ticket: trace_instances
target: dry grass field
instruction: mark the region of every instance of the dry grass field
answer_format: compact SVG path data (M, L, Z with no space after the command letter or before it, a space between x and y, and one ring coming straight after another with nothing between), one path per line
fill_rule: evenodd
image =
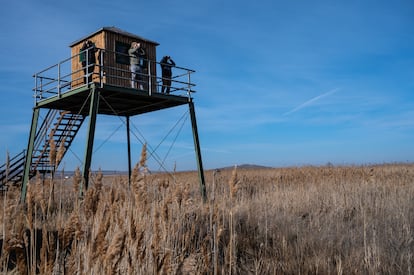
M80 173L69 179L56 175L53 182L36 179L29 185L26 205L18 204L20 192L12 188L1 196L0 231L0 274L17 274L412 274L414 270L414 164L389 164L370 166L337 166L260 169L238 169L206 172L208 201L203 203L199 190L197 172L149 175L144 173L145 162L141 161L133 170L131 186L124 176L103 177L99 171L91 173L91 185L82 199L78 195Z

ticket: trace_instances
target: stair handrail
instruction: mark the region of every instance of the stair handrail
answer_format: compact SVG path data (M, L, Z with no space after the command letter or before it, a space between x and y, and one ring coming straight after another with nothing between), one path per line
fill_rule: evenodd
M26 150L23 150L23 151L19 153L11 158L4 164L0 166L0 182L4 184L11 180L17 175L16 170L17 172L20 167L20 171L22 171L26 154Z
M80 127L83 123L85 119L85 116L79 114L75 114L70 112L62 112L61 114L61 118L59 124L56 124L55 129L54 127L54 132L56 132L58 127L63 119L67 119L68 121L64 128L56 141L56 147L60 147L62 142L67 142L68 144L64 144L65 149L62 156L58 161L59 161L56 165L57 168L67 151L67 149L71 144L78 131ZM76 125L76 121L79 121L79 125ZM76 126L78 130L73 130ZM71 132L75 132L72 136ZM69 139L67 138L70 137Z
M37 136L36 134L33 150L33 152L40 152L40 154L36 156L38 157L37 162L33 163L33 157L35 156L33 153L31 164L31 170L37 170L37 168L41 160L45 155L46 152L49 147L48 141L49 141L47 137L50 133L48 133L48 131L51 127L50 126L55 118L58 111L59 110L50 109L45 117L41 126L39 129ZM44 146L42 150L38 149L42 146Z
M56 113L59 111L54 109L49 109L49 110L44 119L35 137L34 151L38 150L39 146L40 148L40 143L44 142L43 141L43 139L47 134L47 132L53 119L56 117Z
M16 159L19 157L21 156L19 155L25 154L26 150L23 150L23 151L17 154L11 158L9 158L9 165ZM1 165L0 168L0 170L6 169L7 163L6 161L6 163Z

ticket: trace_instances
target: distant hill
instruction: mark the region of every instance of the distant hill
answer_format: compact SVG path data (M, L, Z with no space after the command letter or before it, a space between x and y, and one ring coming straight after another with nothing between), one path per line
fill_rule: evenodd
M271 169L272 167L258 165L252 164L240 164L242 165L237 165L237 169ZM216 168L219 170L223 170L234 169L234 166L226 166L228 167Z

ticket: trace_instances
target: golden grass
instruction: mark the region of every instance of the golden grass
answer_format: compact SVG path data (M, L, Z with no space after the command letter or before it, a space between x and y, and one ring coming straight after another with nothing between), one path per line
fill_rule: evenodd
M414 229L414 165L395 164L370 166L277 168L271 169L206 171L208 202L203 204L199 191L197 172L175 172L174 178L166 174L148 175L145 171L146 156L143 152L132 174L130 186L127 177L115 176L103 177L101 172L91 173L91 186L81 200L77 188L81 180L79 170L72 179L55 178L54 183L38 178L29 185L26 206L19 205L19 191L12 188L1 197L3 208L0 218L2 230L0 254L0 273L29 274L265 274L407 274L413 273Z

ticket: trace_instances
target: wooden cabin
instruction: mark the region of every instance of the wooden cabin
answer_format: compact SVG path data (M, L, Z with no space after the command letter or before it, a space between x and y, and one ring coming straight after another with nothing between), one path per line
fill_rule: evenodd
M92 81L116 86L127 87L131 87L131 80L130 66L128 52L132 42L139 42L146 51L147 62L148 66L144 73L148 75L147 84L151 83L152 90L156 92L156 69L157 65L156 60L156 47L160 44L155 42L134 34L127 32L115 27L103 27L95 32L84 37L70 44L72 60L72 88L84 84L83 79L84 73L80 59L80 51L84 42L88 40L92 41L98 50L96 53L97 66L94 67L94 72L92 77ZM148 85L143 89L149 89Z

